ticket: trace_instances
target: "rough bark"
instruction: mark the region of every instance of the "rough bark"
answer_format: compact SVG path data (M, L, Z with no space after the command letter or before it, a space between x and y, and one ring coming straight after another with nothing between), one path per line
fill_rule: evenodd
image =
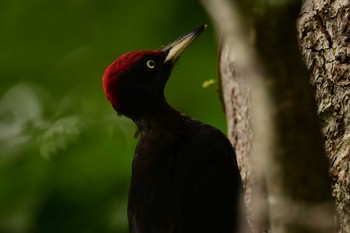
M315 94L318 108L317 111L321 123L328 155L331 162L330 173L332 178L333 194L336 200L337 212L337 232L342 233L350 233L350 87L350 2L347 0L330 1L332 0L307 0L304 4L299 21L299 37L304 58L307 65L311 73L311 83L315 90Z
M292 0L268 1L236 1L232 5L226 0L201 0L212 17L221 38L221 48L219 70L222 82L222 87L227 119L229 128L228 133L236 150L244 181L248 190L252 189L256 176L251 176L252 172L259 177L258 182L263 191L266 180L267 205L258 206L247 202L250 207L250 216L267 214L273 232L332 232L333 226L333 213L328 172L328 163L316 113L316 109L312 93L309 87L307 71L301 59L297 40L296 21L299 14L301 2ZM254 229L258 232L268 231L265 226L261 227L255 217L250 217ZM253 195L248 194L248 201L258 196L261 201L265 196L253 190Z

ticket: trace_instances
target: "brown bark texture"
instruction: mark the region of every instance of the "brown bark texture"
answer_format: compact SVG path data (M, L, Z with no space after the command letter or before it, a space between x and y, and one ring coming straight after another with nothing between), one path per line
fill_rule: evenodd
M254 232L301 233L307 232L328 233L333 232L333 208L328 170L329 166L325 151L317 116L316 106L309 82L309 75L300 55L296 24L301 9L301 1L294 0L264 1L242 0L231 1L227 0L201 0L212 18L218 32L220 44L219 71L228 126L228 134L236 150L239 164L247 192L246 196L249 219Z
M304 59L311 73L311 83L314 88L318 108L317 111L321 124L326 146L326 150L330 160L330 172L332 180L333 196L335 197L337 210L337 232L342 233L350 233L350 4L349 0L307 0L304 3L298 25L300 44Z

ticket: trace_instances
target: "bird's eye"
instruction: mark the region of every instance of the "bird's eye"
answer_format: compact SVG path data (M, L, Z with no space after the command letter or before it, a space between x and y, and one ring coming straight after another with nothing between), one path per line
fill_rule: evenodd
M147 63L146 62L148 68L153 69L155 68L156 64L153 60L148 60Z

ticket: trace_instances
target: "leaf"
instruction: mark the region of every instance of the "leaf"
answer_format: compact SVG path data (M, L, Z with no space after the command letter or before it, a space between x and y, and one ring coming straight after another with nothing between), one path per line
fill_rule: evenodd
M67 148L69 144L77 140L78 136L82 133L82 125L80 117L71 115L73 116L68 116L61 118L54 122L49 126L45 132L38 136L37 140L42 157L49 158L54 154L61 150L63 150Z
M207 88L215 83L215 80L214 79L210 79L205 81L202 83L202 88Z

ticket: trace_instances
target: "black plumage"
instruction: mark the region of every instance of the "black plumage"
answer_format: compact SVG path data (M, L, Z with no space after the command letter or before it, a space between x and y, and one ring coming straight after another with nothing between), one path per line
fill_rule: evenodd
M135 152L132 167L132 176L128 204L128 218L131 233L232 233L236 231L240 221L240 196L242 189L242 185L234 151L228 139L217 129L211 126L192 119L178 112L168 105L164 97L164 87L174 64L184 49L205 29L203 24L190 33L183 36L163 49L154 51L139 51L126 54L117 59L106 71L103 78L105 93L116 111L132 119L138 127L140 139Z

